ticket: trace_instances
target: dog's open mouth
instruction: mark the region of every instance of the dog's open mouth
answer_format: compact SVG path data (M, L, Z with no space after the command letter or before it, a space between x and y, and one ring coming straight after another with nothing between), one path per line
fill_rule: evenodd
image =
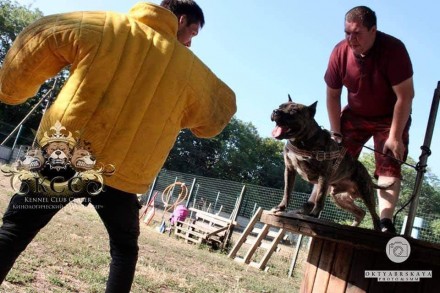
M284 134L286 133L291 129L286 126L284 126L276 125L272 132L272 136L277 139L280 139L283 135Z

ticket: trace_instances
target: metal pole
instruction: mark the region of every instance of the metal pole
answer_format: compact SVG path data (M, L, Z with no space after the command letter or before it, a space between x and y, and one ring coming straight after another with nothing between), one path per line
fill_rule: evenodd
M419 160L416 179L412 197L413 197L408 215L407 223L406 223L404 235L411 238L411 233L415 218L419 200L419 196L422 185L425 171L426 173L427 160L430 154L431 154L430 147L433 133L439 104L440 96L440 81L439 81L435 90L432 102L430 113L423 146L421 147L422 153L419 158Z
M4 140L0 145L4 145L12 136L19 128L22 124L23 125L30 116L37 108L46 98L53 90L56 84L57 80L56 79L52 87L37 103L30 111L22 120L13 130Z
M251 215L255 215L254 214L257 208L257 203L254 203L254 205Z
M218 201L220 193L220 191L218 191L215 202L213 210L214 213L218 202Z
M242 190L239 197L238 198L236 202L236 205L231 219L234 221L236 221L238 217L239 213L243 200L246 189L246 185L243 185Z
M41 121L42 121L41 119L37 130L35 134L34 141L33 139L32 147L35 147L35 145L37 142L37 136L41 127ZM46 105L45 105L43 110L42 112L43 116L44 114L47 110L49 106L50 102L49 100L46 100ZM55 82L56 84L56 81Z
M190 203L193 198L193 193L194 187L196 183L196 178L194 178L191 186L190 189L186 204L185 205L186 208L188 208Z
M155 188L157 183L157 179L159 175L157 176L156 176L151 186L150 185L150 190L148 195L146 203L147 203L147 205L149 204L153 194Z
M12 147L12 151L13 151L17 143L22 130L23 125L20 125L17 135L15 139Z
M295 268L298 257L303 240L303 234L299 234L298 237L296 245L295 250L291 263L288 274L288 277L292 277L294 269Z

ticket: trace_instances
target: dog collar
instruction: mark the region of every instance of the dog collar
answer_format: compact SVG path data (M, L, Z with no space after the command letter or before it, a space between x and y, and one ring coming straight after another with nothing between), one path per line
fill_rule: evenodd
M286 146L288 149L292 151L296 154L300 156L305 158L314 159L318 161L331 160L341 158L345 155L345 151L343 151L344 148L339 149L341 150L328 152L320 151L309 151L301 149L296 147L289 141L287 141Z

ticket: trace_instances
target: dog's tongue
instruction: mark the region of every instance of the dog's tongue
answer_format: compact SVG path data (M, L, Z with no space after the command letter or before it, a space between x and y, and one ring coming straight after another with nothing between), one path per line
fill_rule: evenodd
M280 126L276 126L273 130L272 132L272 136L275 138L279 137L282 134L283 130Z

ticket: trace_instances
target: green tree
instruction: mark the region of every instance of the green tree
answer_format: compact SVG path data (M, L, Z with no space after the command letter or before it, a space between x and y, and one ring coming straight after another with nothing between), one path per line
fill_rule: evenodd
M0 0L0 65L2 65L5 57L12 44L20 32L29 24L43 16L43 14L39 9L28 6L21 5L14 1L4 0ZM10 132L29 112L33 107L47 92L53 86L53 80L48 80L41 88L38 94L21 105L11 106L0 103L0 143ZM52 100L47 100L31 115L24 125L24 132L21 133L21 139L18 143L29 144L32 140L34 136L34 132L38 127L44 107ZM52 95L56 96L69 73L65 70L57 76L59 81ZM13 141L11 138L6 145L12 145Z
M173 148L170 153L164 165L164 168L181 172L210 177L217 176L215 166L218 163L220 155L221 145L220 141L216 139L200 139L194 136L189 129L183 129L180 133Z
M7 52L11 46L17 35L29 24L44 15L39 9L33 9L29 6L23 6L14 1L0 0L0 64L2 64L5 56Z
M259 182L259 176L258 172L259 166L259 149L262 143L262 140L254 126L250 123L244 123L238 119L234 118L218 138L222 144L221 156L218 166L219 173L223 173L225 179L243 182L258 184Z
M252 123L246 123L234 117L221 134L214 138L210 139L200 139L193 136L189 130L183 130L178 137L176 142L164 166L164 168L176 171L211 177L215 177L240 182L281 189L284 187L284 160L282 155L284 143L271 138L261 138L258 133L255 127ZM304 192L310 192L311 186L298 176L295 187L295 191Z
M429 168L426 169L419 197L418 214L440 214L440 193L439 180L436 175L431 172ZM402 165L402 185L399 200L396 211L411 200L414 191L416 176L417 178L417 171L414 167L418 167L414 159L410 157L408 157L406 164ZM373 175L375 167L374 162L374 153L363 153L360 158L360 161L365 165L369 172L369 173ZM406 209L408 211L409 204Z

